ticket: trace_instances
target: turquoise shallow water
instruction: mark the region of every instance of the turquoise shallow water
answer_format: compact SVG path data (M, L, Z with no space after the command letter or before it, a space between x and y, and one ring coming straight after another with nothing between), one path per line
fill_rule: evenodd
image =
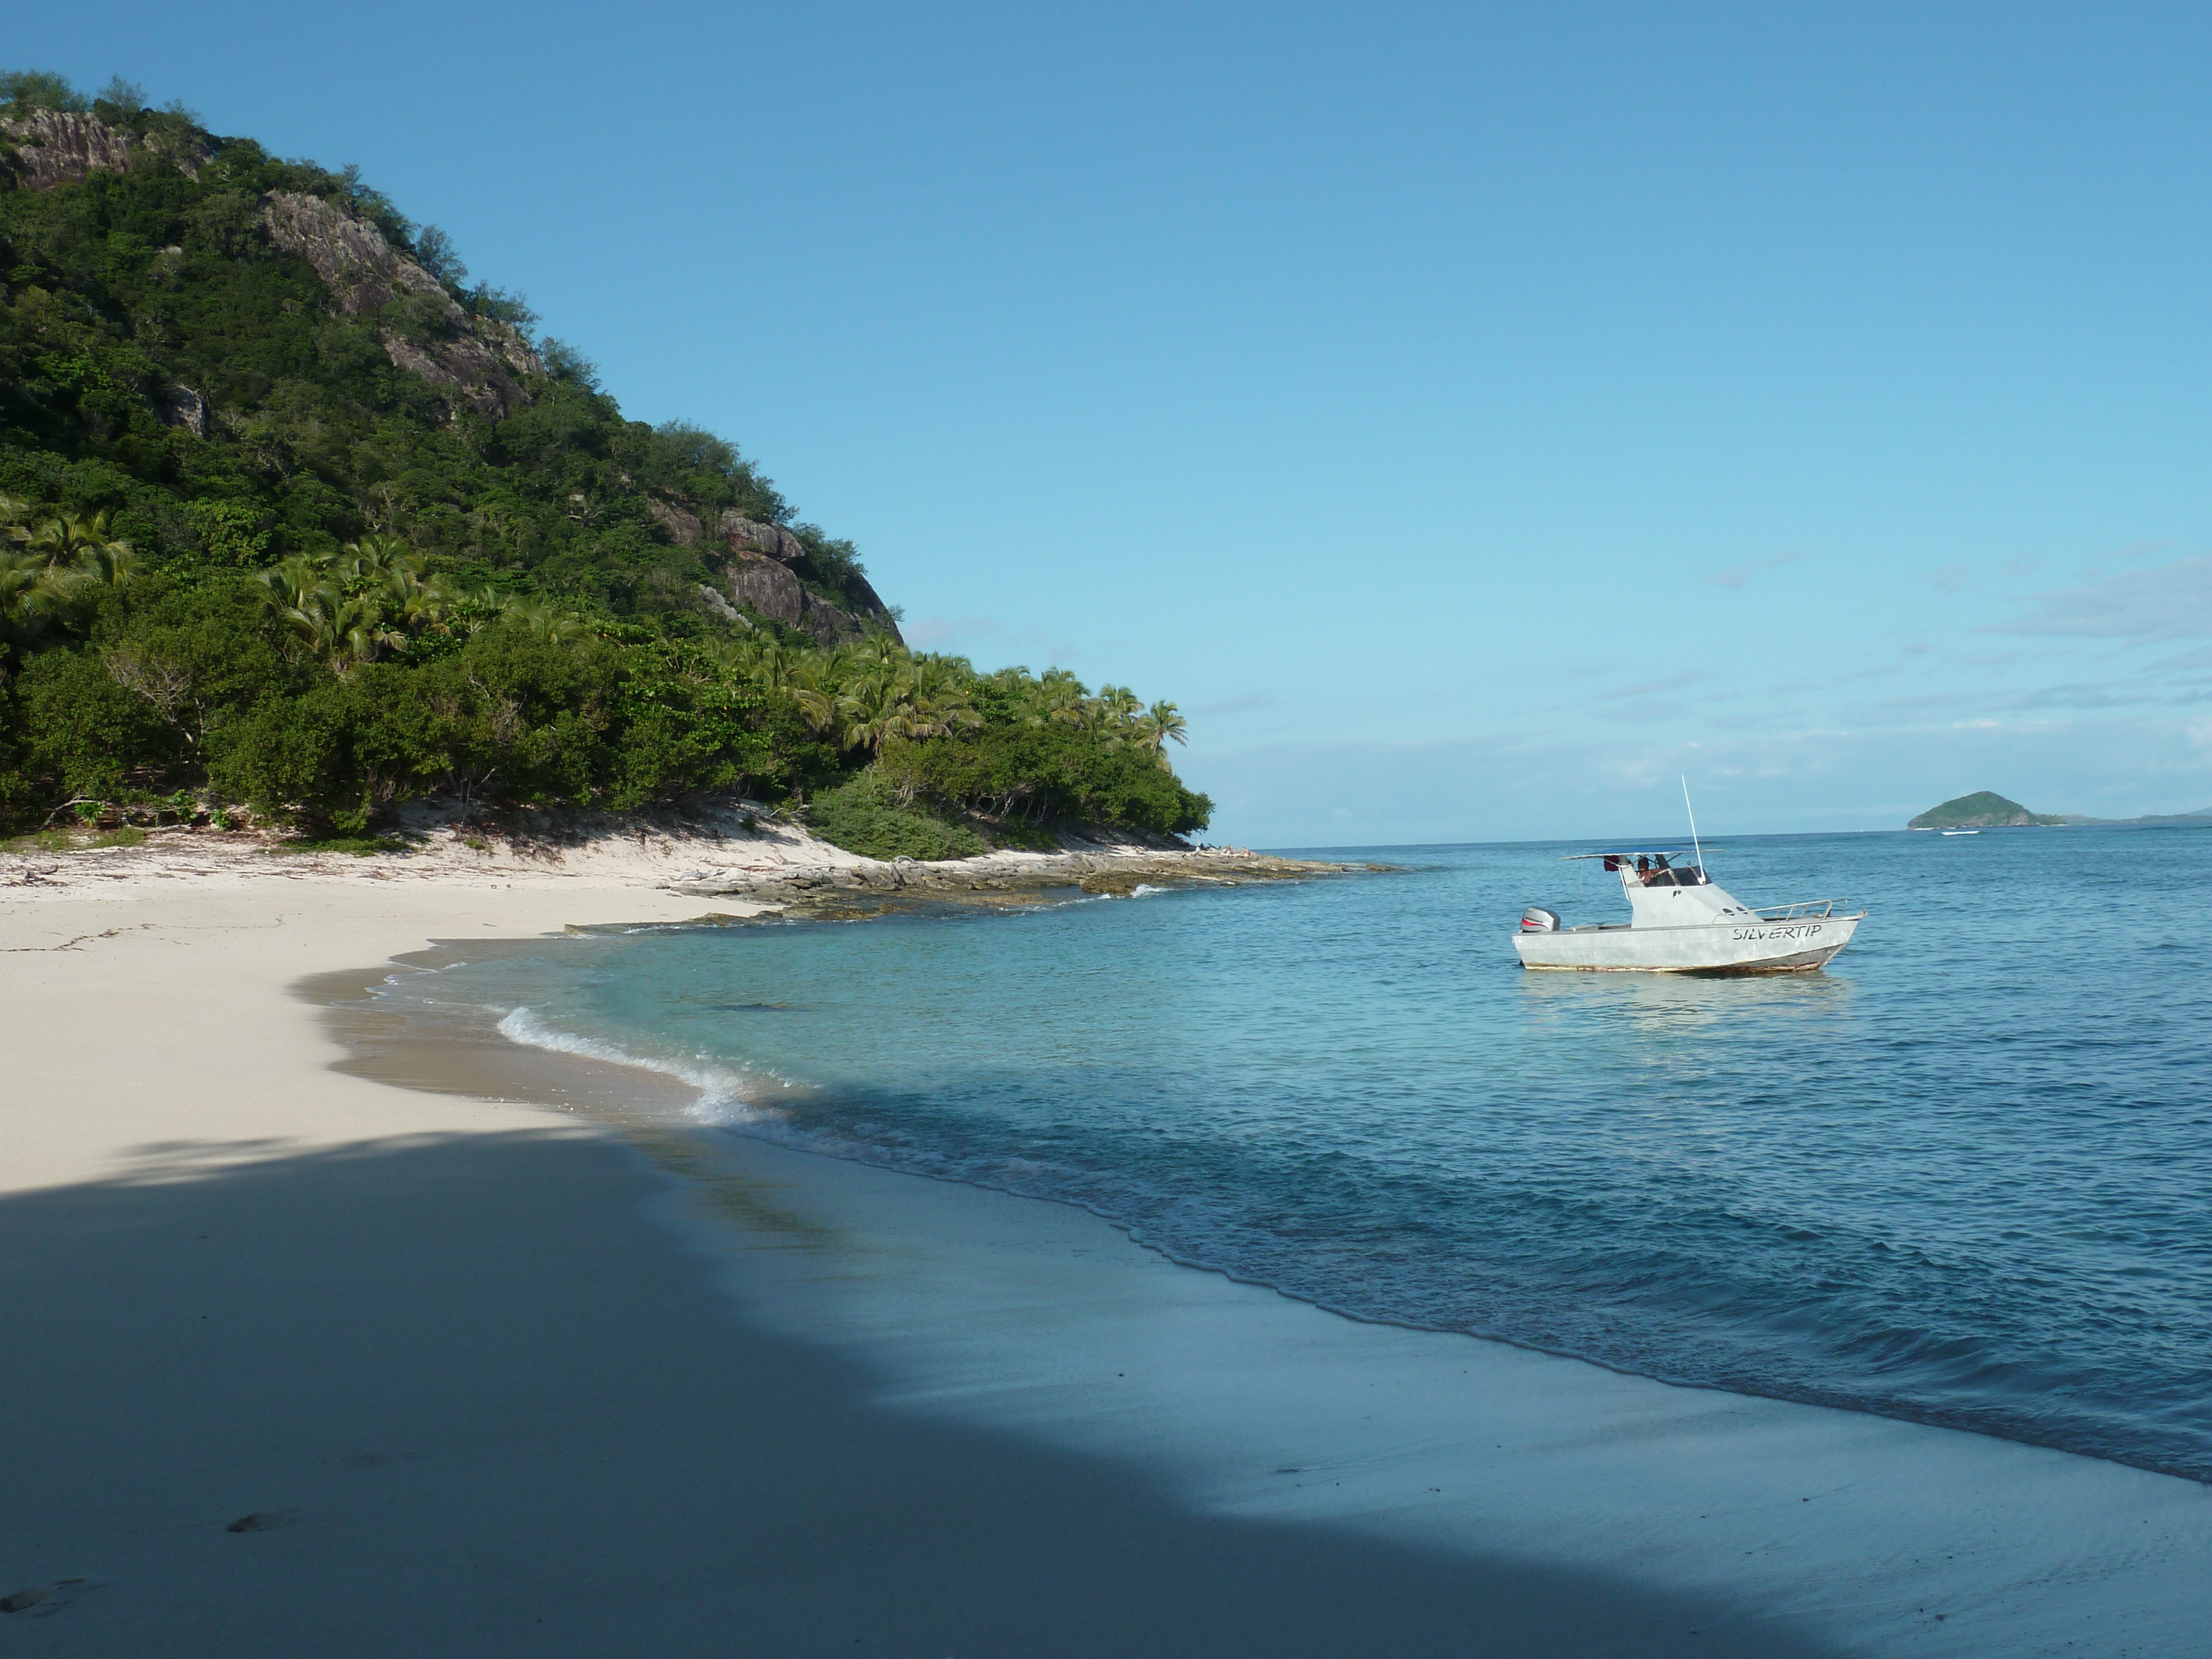
M1735 839L1710 860L1717 880L1753 905L1841 893L1874 914L1826 974L1740 981L1524 974L1508 940L1523 904L1547 902L1574 921L1621 919L1618 888L1551 844L1358 849L1403 870L1309 884L1067 901L1028 911L599 934L393 982L391 1000L492 1008L520 1039L624 1054L681 1072L702 1087L701 1114L738 1132L1088 1206L1170 1253L1359 1316L1495 1335L1661 1377L1953 1424L2212 1480L2212 1118L2205 1066L2212 987L2212 833L2090 830Z

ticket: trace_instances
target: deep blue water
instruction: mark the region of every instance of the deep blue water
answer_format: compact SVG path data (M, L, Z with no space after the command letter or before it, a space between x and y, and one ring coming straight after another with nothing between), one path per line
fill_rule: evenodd
M592 935L401 983L391 994L515 1009L511 1033L611 1047L695 1074L733 1130L1088 1206L1170 1253L1357 1315L1495 1335L1658 1376L1971 1427L2212 1480L2212 1115L2206 1066L2212 996L2212 831L2076 830L1741 838L1708 857L1716 880L1753 905L1840 894L1872 910L1854 945L1824 975L1738 981L1523 973L1508 937L1523 904L1547 902L1574 921L1626 919L1617 886L1559 845L1358 849L1402 871L1310 884L1069 901L1029 911Z

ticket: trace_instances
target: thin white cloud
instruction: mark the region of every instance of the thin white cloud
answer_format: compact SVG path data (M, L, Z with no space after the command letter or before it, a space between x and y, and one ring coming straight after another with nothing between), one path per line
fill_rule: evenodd
M1064 664L1078 654L1071 643L1056 640L1036 628L1017 628L994 618L970 615L956 617L932 616L907 625L901 630L909 647L917 651L973 653L981 646L1012 652L1035 651L1051 664Z
M2170 541L2160 540L2136 543L2094 556L2084 568L2084 574L2092 574L2100 567L2118 561L2143 559L2165 551L2172 545Z
M2144 643L2212 635L2212 556L2201 555L2151 568L2124 571L2082 586L2036 596L2033 611L2011 622L1990 625L1981 631L2002 634L2106 639Z
M1706 677L1699 671L1686 671L1660 679L1626 685L1600 694L1601 700L1616 700L1644 697L1656 693L1679 689L1694 684Z
M1953 708L1938 719L1865 731L1827 721L1755 732L1701 732L1702 749L1649 727L1620 727L1595 740L1545 733L1421 743L1268 743L1192 757L1195 782L1222 805L1218 837L1267 846L1463 841L1631 834L1679 821L1678 773L1687 772L1698 790L1701 828L1711 811L1715 832L1850 828L1901 830L1906 818L1934 802L1989 781L2041 810L2113 817L2198 809L2212 796L2212 719L2112 713L1993 717L1978 709ZM1337 781L1318 799L1311 783L1316 775Z
M1210 718L1249 712L1273 706L1279 699L1268 694L1249 694L1199 706L1188 711L1191 718Z
M1942 592L1958 592L1970 583L1973 574L1971 567L1962 563L1953 563L1929 573L1927 580Z
M1708 574L1706 580L1711 584L1734 588L1741 588L1755 574L1787 565L1804 556L1802 551L1784 551L1741 567Z
M1680 702L1647 700L1618 705L1602 711L1601 717L1611 721L1635 723L1675 722L1686 719L1691 712L1686 705Z

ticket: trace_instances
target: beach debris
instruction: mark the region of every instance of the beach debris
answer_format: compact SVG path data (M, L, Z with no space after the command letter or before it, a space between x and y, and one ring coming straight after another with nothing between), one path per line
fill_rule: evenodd
M290 1510L250 1512L230 1523L225 1530L234 1534L272 1530L291 1524L297 1519L296 1511Z
M21 1589L0 1599L0 1612L9 1613L23 1612L46 1600L53 1593L51 1587L33 1586Z

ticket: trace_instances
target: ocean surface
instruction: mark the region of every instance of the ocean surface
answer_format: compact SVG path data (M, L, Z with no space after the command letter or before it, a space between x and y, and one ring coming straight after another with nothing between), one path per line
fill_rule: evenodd
M1841 895L1871 915L1826 973L1745 981L1524 973L1509 941L1522 906L1543 902L1573 921L1626 919L1618 884L1562 843L1363 848L1327 854L1398 867L1313 884L1060 898L1030 909L595 933L392 981L387 1006L483 1010L517 1041L637 1060L695 1083L697 1118L733 1133L1088 1206L1170 1255L1362 1317L1482 1334L1662 1378L1950 1425L2212 1480L2212 831L2081 830L1737 838L1706 855L1715 880L1752 905Z

